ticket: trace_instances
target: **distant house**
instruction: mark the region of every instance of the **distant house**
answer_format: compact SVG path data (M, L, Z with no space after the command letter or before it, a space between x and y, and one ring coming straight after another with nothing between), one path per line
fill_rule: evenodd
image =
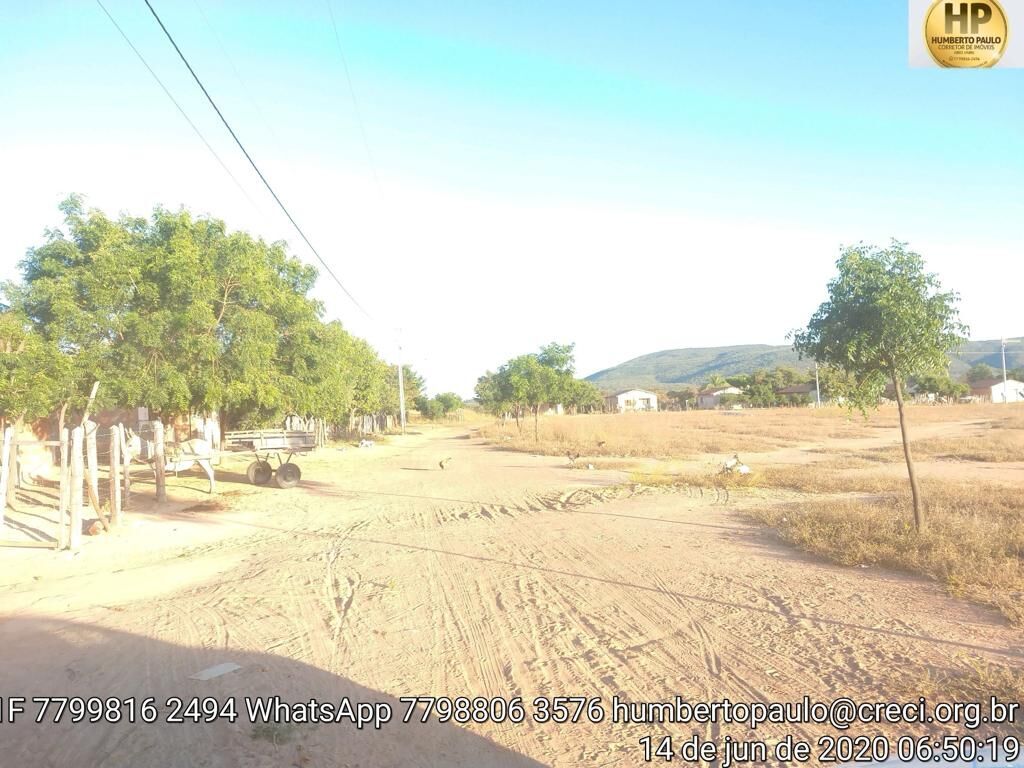
M632 389L613 394L605 397L606 408L611 411L623 412L632 411L658 411L658 402L656 393L644 390Z
M782 404L813 404L817 397L816 393L817 389L814 382L805 383L792 385L776 389L775 394Z
M971 396L994 403L1015 402L1024 402L1024 383L1013 379L1007 379L1004 385L1002 378L993 378L980 380L971 384Z
M722 395L742 395L742 390L736 387L729 385L724 386L712 387L706 389L697 394L697 407L700 409L712 409L720 407Z
M781 388L775 390L775 394L780 395L810 395L815 393L816 388L814 383L806 383L802 384L798 384Z
M893 382L888 380L885 384L882 396L884 400L896 401L896 391ZM905 382L903 386L903 390L909 397L914 398L918 394L919 388L916 382Z

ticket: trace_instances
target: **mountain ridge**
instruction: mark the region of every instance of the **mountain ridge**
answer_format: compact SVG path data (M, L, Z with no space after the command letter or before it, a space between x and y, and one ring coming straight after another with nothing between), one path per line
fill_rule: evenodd
M606 392L635 388L668 390L675 386L701 384L714 374L730 376L778 366L813 369L813 361L800 359L790 345L742 344L716 347L693 347L663 350L646 354L588 375L584 378ZM978 363L984 363L1001 370L1000 339L969 341L950 361L950 374L960 380L970 367ZM1024 344L1007 345L1006 362L1008 369L1024 366Z

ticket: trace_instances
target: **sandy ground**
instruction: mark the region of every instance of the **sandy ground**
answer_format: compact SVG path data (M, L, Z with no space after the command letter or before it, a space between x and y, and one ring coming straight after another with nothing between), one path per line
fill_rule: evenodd
M932 583L875 569L839 568L796 554L736 513L748 500L666 494L628 485L622 472L571 470L563 459L500 451L469 437L465 429L447 428L397 438L368 450L324 451L303 462L304 484L290 491L247 486L239 464L218 471L220 509L208 504L201 479L178 480L166 508L140 505L116 533L89 539L78 557L37 550L0 550L0 766L275 766L640 766L638 739L646 735L689 737L691 726L612 724L609 705L615 695L634 701L706 700L791 701L801 698L912 699L922 664L940 675L970 657L1022 665L1021 634L993 611L951 598ZM243 698L274 695L290 702L318 700L391 704L394 719L378 731L345 723L259 727L248 721ZM158 723L142 723L33 723L38 704L10 723L11 696L155 697ZM524 697L527 718L521 723L402 723L402 697L415 696ZM537 696L599 696L606 711L603 722L535 723L531 718ZM237 721L167 723L171 698L211 697L238 705ZM226 661L241 668L204 682L189 676ZM761 739L804 733L796 726L764 726ZM437 461L454 457L443 472ZM699 735L721 737L712 727Z

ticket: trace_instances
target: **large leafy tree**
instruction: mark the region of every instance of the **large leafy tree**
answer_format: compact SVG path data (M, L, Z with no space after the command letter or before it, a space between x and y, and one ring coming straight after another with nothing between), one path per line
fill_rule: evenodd
M3 286L12 306L37 335L73 362L64 373L73 396L87 391L94 379L104 382L100 392L107 403L147 406L159 413L225 409L236 424L248 426L271 422L288 413L340 420L352 414L397 410L397 399L391 390L388 368L368 344L349 335L339 324L322 322L323 307L309 296L318 275L315 269L288 255L284 243L267 243L242 232L229 233L222 221L159 209L148 219L123 216L115 222L96 210L86 211L79 197L64 201L65 228L48 232L44 245L30 249L21 264L23 281Z
M56 346L34 331L26 320L14 311L0 311L0 415L17 423L25 419L31 420L42 417L51 412L55 403L65 401L68 396L69 365L66 356L62 355Z
M936 275L927 272L922 257L895 240L888 248L861 246L845 248L837 262L837 276L828 283L829 299L820 306L806 327L794 333L794 347L799 354L838 369L847 375L849 384L845 393L848 402L863 409L877 405L887 383L892 383L898 407L903 447L913 499L915 523L919 531L926 527L925 511L911 451L903 391L906 381L913 376L945 371L948 367L948 354L963 344L968 328L959 322L957 293L943 291Z

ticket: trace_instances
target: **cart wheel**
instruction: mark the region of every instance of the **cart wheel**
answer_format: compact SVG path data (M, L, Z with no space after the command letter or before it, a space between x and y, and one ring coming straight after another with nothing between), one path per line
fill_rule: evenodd
M256 485L266 485L270 481L274 471L268 461L258 460L251 463L247 469L247 476L250 482Z
M275 481L279 488L285 489L295 487L299 482L301 478L301 472L297 464L287 462L280 465L276 471L275 476Z

